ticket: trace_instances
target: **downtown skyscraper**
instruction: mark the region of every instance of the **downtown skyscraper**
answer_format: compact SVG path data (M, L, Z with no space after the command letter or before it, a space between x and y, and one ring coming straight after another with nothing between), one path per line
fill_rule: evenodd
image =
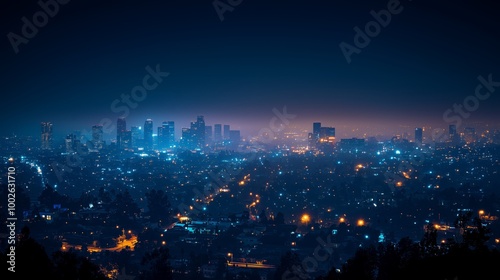
M195 133L194 134L195 140L197 147L201 148L204 147L206 138L205 136L206 134L206 127L205 123L204 116L197 116L197 120L195 124L190 128L194 129Z
M117 121L117 134L116 143L118 147L119 148L123 147L123 143L122 143L124 139L126 131L126 121L124 117L120 117Z
M93 126L92 127L92 140L91 140L93 147L93 149L98 151L104 147L103 132L103 125L98 124Z
M144 128L144 148L149 150L153 149L153 123L152 119L148 119L145 121Z
M175 131L174 122L172 121L164 121L161 126L158 127L157 137L158 141L158 148L161 149L169 148L175 145Z
M53 139L52 132L52 123L50 122L42 122L41 125L41 149L44 150L50 150L52 147L52 137Z
M205 123L204 116L197 116L197 120L191 123L189 128L183 128L182 130L181 145L186 148L190 149L203 148L206 142L205 135L206 131L206 127Z

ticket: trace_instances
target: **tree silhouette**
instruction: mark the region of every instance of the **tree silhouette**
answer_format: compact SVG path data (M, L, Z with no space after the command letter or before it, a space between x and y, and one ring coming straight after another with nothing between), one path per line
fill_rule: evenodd
M262 209L261 213L259 215L260 222L265 225L269 222L268 221L266 214L265 209Z
M77 253L73 251L64 252L58 251L53 254L53 259L54 265L56 269L56 279L88 279L101 280L107 279L105 275L101 272L99 266L89 261L87 258L77 255Z
M130 194L126 189L124 192L120 192L116 194L115 198L112 203L113 216L117 222L123 225L127 226L131 224L131 220L135 220L140 214L140 210L138 206Z
M424 235L420 243L420 245L424 255L435 255L439 254L439 249L437 245L437 230L432 224L428 224L425 226L425 230Z
M398 275L401 264L400 259L400 253L394 244L388 243L380 244L378 248L379 259L378 260L378 275L377 279L382 280L395 279L395 276Z
M168 280L173 279L172 270L169 261L169 249L166 247L160 247L150 252L146 253L141 263L144 267L137 279L144 280L154 280L159 279Z
M112 198L111 193L107 191L102 187L99 190L98 197L102 202L103 204L107 205L111 203L112 202Z
M78 209L81 209L89 207L90 204L97 205L98 199L96 196L90 193L84 192L82 192L80 196L76 201L76 202Z
M349 259L342 267L342 271L343 271L341 279L350 280L371 280L376 279L375 276L376 265L377 263L376 256L377 254L375 248L371 247L358 249L353 258Z
M484 250L487 248L486 243L490 237L491 230L483 225L479 217L472 217L472 212L468 211L469 212L459 214L455 222L455 226L459 229L459 237L458 243L460 243L463 247L471 249Z
M407 237L401 238L398 243L387 242L376 247L360 248L356 251L355 255L344 263L338 273L333 267L327 275L317 278L317 280L328 280L339 279L343 280L356 279L378 280L421 279L491 279L491 275L495 275L500 259L500 251L495 248L490 249L483 246L489 229L480 225L480 220L472 218L471 214L464 213L459 216L456 223L461 234L457 240L451 239L444 245L436 243L436 232L430 224L427 228L421 241L415 242Z
M301 279L308 276L301 266L301 261L297 253L288 251L281 257L280 263L276 269L274 276L274 280L289 279L295 279L292 277L297 277Z
M341 280L340 275L336 270L335 268L332 268L328 273L326 276L319 276L315 279L318 280Z
M60 204L65 205L69 204L69 199L67 196L59 194L53 187L47 184L46 184L44 189L41 193L38 198L40 205L48 209L53 209L54 204Z
M276 225L281 225L285 223L284 214L282 212L278 212L275 219L274 220Z
M167 220L171 212L171 206L167 193L162 190L151 190L148 192L146 192L147 204L151 220L157 222L161 225L160 221Z

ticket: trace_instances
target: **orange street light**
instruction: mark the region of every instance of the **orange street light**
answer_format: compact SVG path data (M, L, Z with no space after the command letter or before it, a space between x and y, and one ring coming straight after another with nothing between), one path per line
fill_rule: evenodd
M357 221L357 225L360 226L364 226L365 225L365 221L362 219L360 219Z
M311 219L309 215L307 214L303 214L301 218L301 222L306 224L307 225L310 221Z

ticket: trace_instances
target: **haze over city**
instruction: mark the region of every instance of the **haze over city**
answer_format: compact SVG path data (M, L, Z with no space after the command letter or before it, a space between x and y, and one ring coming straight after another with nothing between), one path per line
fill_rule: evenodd
M1 33L0 72L2 96L0 135L0 257L3 279L30 279L33 274L43 279L148 280L315 280L486 279L498 274L500 255L500 22L498 1L358 0L304 1L227 0L193 1L180 0L108 1L86 0L4 1L0 11Z

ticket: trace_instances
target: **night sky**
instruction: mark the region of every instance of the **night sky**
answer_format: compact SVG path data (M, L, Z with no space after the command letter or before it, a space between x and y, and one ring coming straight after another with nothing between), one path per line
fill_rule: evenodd
M76 130L87 130L104 118L115 120L125 113L115 108L124 105L120 100L122 94L129 95L134 87L143 85L143 78L148 74L147 67L170 73L127 113L127 125L143 125L145 118L153 118L155 128L163 121L174 120L178 131L203 114L207 124L226 123L248 135L268 126L274 115L271 109L287 107L288 113L297 115L289 125L311 130L314 120L337 128L338 137L358 136L365 131L370 134L411 132L415 126L447 127L451 122L443 119L443 113L466 100L472 101L467 107L475 107L464 120L464 125L499 127L500 87L488 97L473 103L479 75L500 82L500 10L496 1L400 1L389 22L347 61L339 45L344 42L355 47L355 26L364 31L368 22L375 20L370 11L387 10L389 1L344 0L340 1L289 1L221 0L219 5L234 4L220 18L212 1L116 1L72 0L59 6L32 37L13 47L12 36L23 36L23 17L33 24L33 15L43 10L37 1L9 0L2 3L1 15L3 40L1 44L2 134L38 135L40 121L52 121L55 135L64 135ZM486 94L488 90L484 86L481 93ZM112 109L115 99L119 105ZM43 15L36 20L43 23Z

